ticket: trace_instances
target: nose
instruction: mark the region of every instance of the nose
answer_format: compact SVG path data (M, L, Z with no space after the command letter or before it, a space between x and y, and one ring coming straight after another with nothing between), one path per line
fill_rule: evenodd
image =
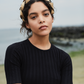
M44 17L43 16L39 16L39 24L46 22L45 21Z

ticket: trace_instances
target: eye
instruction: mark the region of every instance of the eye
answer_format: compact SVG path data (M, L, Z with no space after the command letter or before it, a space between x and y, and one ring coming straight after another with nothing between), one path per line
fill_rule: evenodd
M47 16L50 14L48 13L43 14L46 16Z
M31 16L31 19L35 19L36 17L37 16L33 16L32 18Z

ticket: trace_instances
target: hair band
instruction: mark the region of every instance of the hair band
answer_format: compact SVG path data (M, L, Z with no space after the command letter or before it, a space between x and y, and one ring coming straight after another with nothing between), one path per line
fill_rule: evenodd
M22 12L24 8L26 2L26 4L31 0L24 0L22 4L21 3L20 12L20 18L24 21L25 21L24 18L23 12ZM49 3L53 9L53 2L52 4L51 0L46 0L44 1L49 1ZM51 14L54 14L54 10L51 10Z

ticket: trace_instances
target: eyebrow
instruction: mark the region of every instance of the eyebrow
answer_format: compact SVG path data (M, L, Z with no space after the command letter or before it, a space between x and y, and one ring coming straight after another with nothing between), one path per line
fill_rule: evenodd
M38 14L35 12L33 12L29 14L29 16L33 14ZM49 9L46 9L41 12L44 12L49 11Z

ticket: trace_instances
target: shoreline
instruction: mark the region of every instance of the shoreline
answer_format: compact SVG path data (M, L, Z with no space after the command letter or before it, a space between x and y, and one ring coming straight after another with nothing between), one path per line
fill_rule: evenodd
M71 37L70 41L82 42L84 43L84 38L80 38L76 39L77 38L73 39ZM69 39L67 37L66 39L61 37L59 37L60 41L69 41ZM54 40L57 40L59 38L57 37L53 37Z

